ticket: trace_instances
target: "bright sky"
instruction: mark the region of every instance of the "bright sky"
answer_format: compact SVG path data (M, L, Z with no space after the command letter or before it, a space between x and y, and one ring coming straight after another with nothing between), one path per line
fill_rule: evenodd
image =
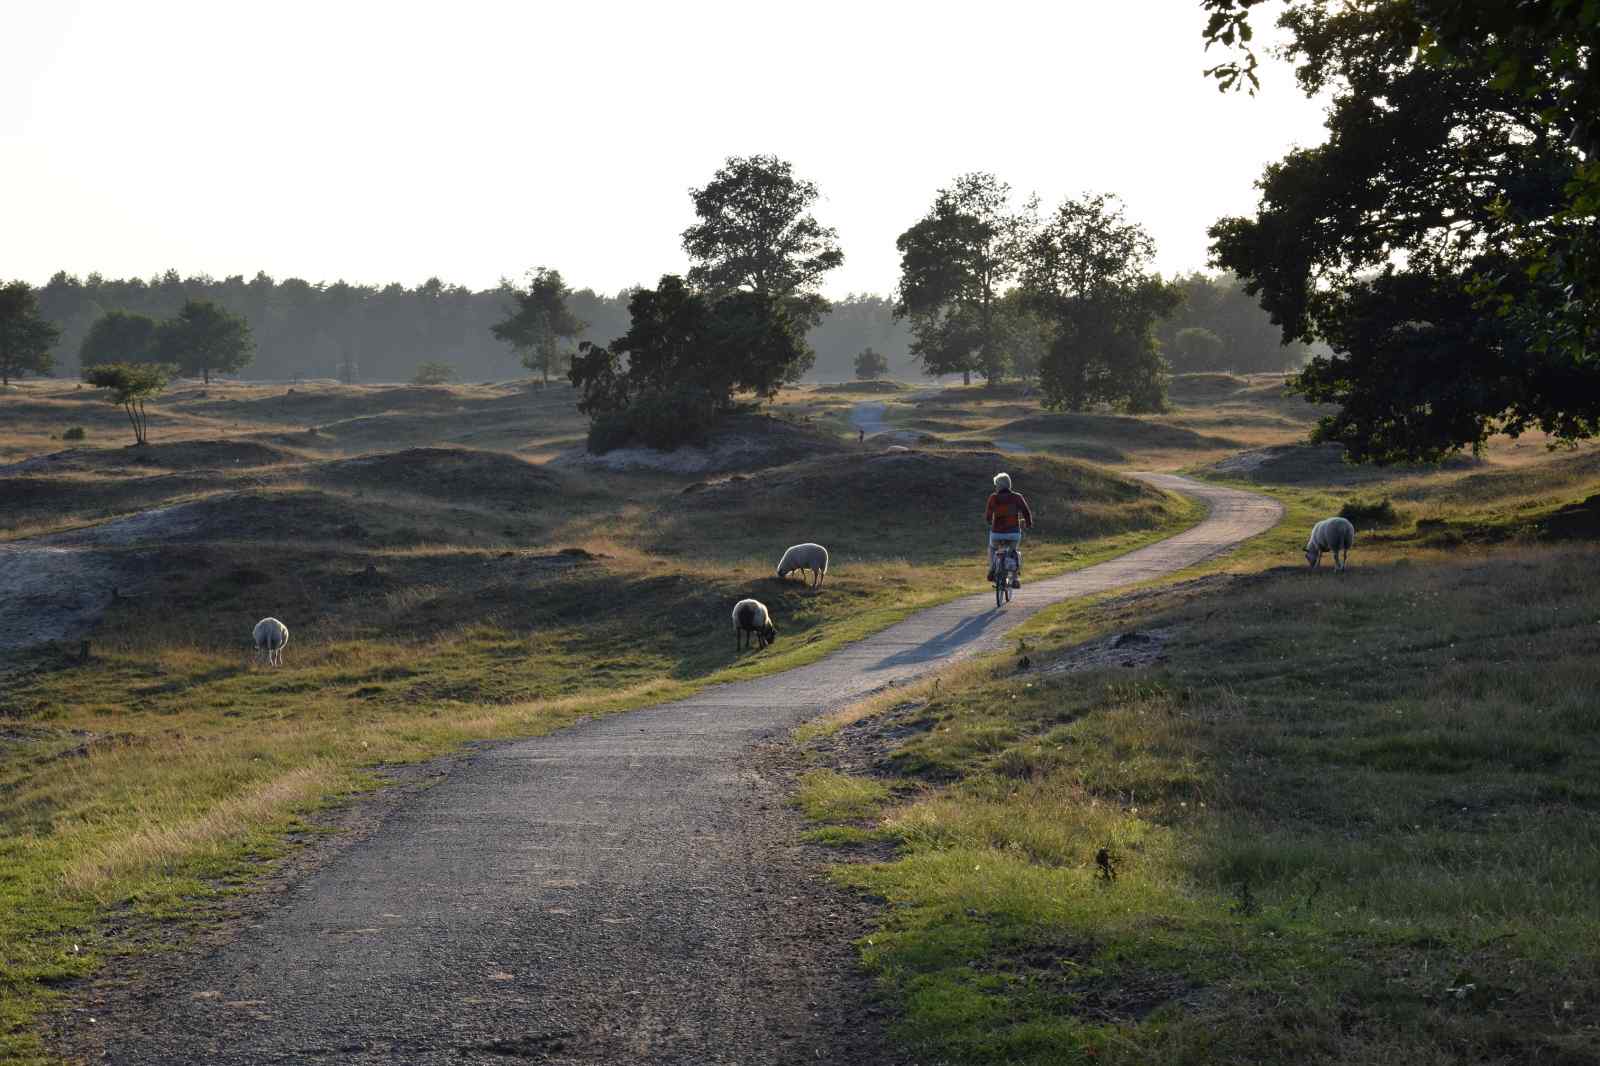
M1203 268L1208 224L1254 205L1253 180L1291 145L1320 142L1321 106L1298 95L1284 66L1269 65L1261 96L1220 95L1204 77L1198 0L1000 2L602 2L146 2L0 0L0 277L43 283L54 271L146 276L164 270L414 285L432 275L480 289L539 264L559 268L570 284L610 291L686 268L678 236L693 220L687 189L704 183L729 154L777 153L823 189L816 215L838 229L847 260L826 285L827 294L892 291L899 267L893 241L958 173L986 169L1049 202L1088 191L1116 191L1157 240L1163 272Z

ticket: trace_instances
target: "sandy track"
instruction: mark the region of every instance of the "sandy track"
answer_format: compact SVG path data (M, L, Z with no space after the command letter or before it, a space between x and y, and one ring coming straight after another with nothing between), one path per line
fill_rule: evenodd
M137 585L149 561L124 549L190 531L196 523L190 508L183 505L152 510L85 529L0 544L0 672L10 665L18 654L39 645L78 637L89 631L102 616L117 587L126 592Z
M550 736L487 748L448 779L401 807L374 833L301 882L229 945L200 960L181 980L146 990L87 1035L75 1021L67 1042L120 1063L368 1062L745 1063L877 1062L874 1019L862 1013L846 923L831 921L843 898L819 884L815 857L793 844L794 815L785 809L783 784L759 752L798 722L885 685L1000 645L1007 632L1047 604L1129 585L1202 562L1273 526L1282 510L1264 497L1166 475L1145 475L1148 482L1205 499L1211 517L1182 534L1085 570L1028 584L1008 609L994 610L992 590L928 610L810 665L779 675L709 689L687 700L587 723ZM981 546L974 537L974 582L980 577Z

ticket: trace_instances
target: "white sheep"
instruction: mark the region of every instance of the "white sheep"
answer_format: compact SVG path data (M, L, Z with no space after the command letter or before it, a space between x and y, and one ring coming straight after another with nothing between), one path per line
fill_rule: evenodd
M801 571L804 579L809 574L813 588L820 585L828 570L829 556L827 549L819 544L807 542L789 547L783 555L777 567L776 574L780 579L795 571Z
M280 621L272 617L267 617L258 622L253 629L253 639L256 652L265 654L268 665L282 665L282 652L287 643L289 636L288 628Z
M741 650L748 647L751 637L758 640L761 649L776 641L776 630L767 607L755 599L746 598L738 602L733 609L732 617L736 635L736 649Z
M1322 552L1331 552L1334 556L1336 572L1343 572L1346 568L1348 552L1355 542L1355 529L1348 519L1338 516L1319 521L1315 524L1308 540L1305 551L1306 559L1311 567L1319 566Z

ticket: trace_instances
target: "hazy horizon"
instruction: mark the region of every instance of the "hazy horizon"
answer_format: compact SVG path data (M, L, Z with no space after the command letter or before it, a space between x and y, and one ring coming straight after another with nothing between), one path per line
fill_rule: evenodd
M182 2L151 9L97 2L6 6L15 46L0 79L0 143L7 159L6 244L0 275L42 284L55 272L146 277L165 271L415 286L431 276L481 291L539 264L559 268L570 284L607 293L686 269L678 234L693 221L688 194L732 154L777 153L823 189L816 216L838 229L847 262L826 280L825 294L891 293L899 270L894 240L959 172L989 170L1049 203L1087 191L1114 191L1158 242L1158 269L1170 274L1205 268L1205 228L1220 215L1249 210L1263 165L1322 137L1320 104L1301 97L1283 63L1268 63L1261 96L1221 95L1203 75L1202 14L1195 0L1153 0L1136 13L1029 3L994 7L977 21L963 5L936 4L907 9L828 3L808 7L805 21L722 2L675 9L596 3L566 11L493 4L463 4L443 19L429 6L356 4L218 8Z

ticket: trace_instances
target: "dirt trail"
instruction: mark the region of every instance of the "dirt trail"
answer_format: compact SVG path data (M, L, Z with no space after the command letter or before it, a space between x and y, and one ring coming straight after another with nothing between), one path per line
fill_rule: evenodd
M1204 499L1211 517L1184 533L1097 566L1027 585L1008 608L996 611L989 591L932 608L812 664L783 674L709 689L690 699L583 724L547 737L489 747L286 894L235 940L171 981L147 989L122 1007L102 1001L98 1027L67 1020L69 1045L114 1063L376 1062L717 1063L876 1062L877 1017L868 1014L848 937L860 930L837 915L849 902L821 883L817 857L794 843L796 823L767 752L797 723L876 689L1002 644L1007 632L1049 604L1143 581L1202 562L1273 526L1282 510L1265 497L1167 475L1144 475L1150 483Z

